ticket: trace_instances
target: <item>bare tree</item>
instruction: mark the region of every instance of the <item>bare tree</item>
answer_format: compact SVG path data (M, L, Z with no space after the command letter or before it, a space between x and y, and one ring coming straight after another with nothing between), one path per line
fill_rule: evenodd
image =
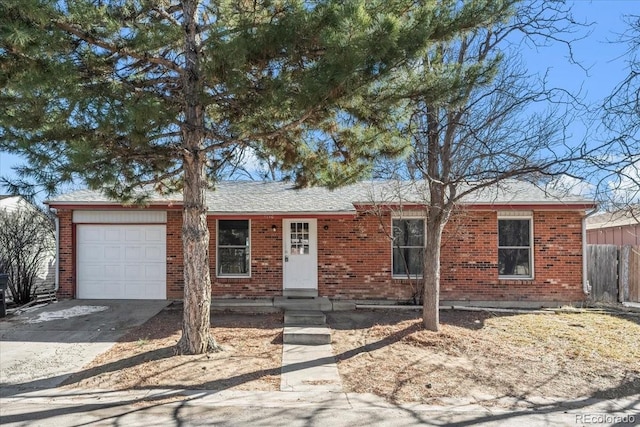
M606 98L602 106L602 127L597 134L606 136L586 159L591 171L600 178L597 184L598 196L608 208L625 209L632 213L634 205L640 203L640 53L640 15L630 15L625 18L627 28L620 36L616 43L625 43L628 47L626 52L627 60L627 75L614 89L611 95Z
M400 100L402 104L399 123L411 142L412 150L401 168L393 164L393 170L403 178L421 182L423 201L427 208L423 277L424 294L423 321L426 329L437 331L439 327L440 254L443 230L456 206L464 198L487 187L497 188L503 180L528 177L536 182L544 182L545 178L568 172L572 161L581 155L579 148L567 146L565 130L580 109L576 98L562 89L548 87L545 77L530 76L519 61L519 46L513 43L519 38L534 44L556 42L565 42L571 56L571 44L562 37L569 39L577 28L569 10L559 2L536 1L532 2L514 2L514 14L510 20L475 30L455 39L439 43L391 84L384 95L390 100ZM427 73L439 73L445 79L429 79Z
M36 209L21 208L15 211L0 210L0 271L8 274L8 286L14 301L20 305L29 302L33 297L38 276L42 271L47 259L54 253L55 245L54 225L50 217Z

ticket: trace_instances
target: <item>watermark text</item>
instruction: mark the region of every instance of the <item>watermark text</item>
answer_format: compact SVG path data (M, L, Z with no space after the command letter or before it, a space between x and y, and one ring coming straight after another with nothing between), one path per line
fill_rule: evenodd
M590 424L635 424L636 419L635 415L626 414L622 414L614 415L616 414L596 413L590 414L576 414L576 423L585 425Z

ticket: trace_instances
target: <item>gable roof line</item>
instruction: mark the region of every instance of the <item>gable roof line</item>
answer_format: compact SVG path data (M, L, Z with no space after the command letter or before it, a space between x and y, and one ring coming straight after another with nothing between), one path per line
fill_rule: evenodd
M307 212L354 212L357 205L424 205L424 182L378 181L365 181L332 190L321 187L297 189L288 183L275 182L227 181L216 184L215 190L208 190L205 195L207 211L211 213L234 213L243 212L266 213L284 212L288 213ZM530 183L518 181L511 181L497 186L484 188L464 197L459 203L466 206L489 206L493 208L500 206L517 205L540 205L559 206L582 205L590 207L595 206L594 202L578 196L566 196L545 191ZM79 205L87 206L112 205L119 204L98 191L81 190L76 192L63 195L47 202L50 206ZM181 195L175 193L170 195L149 194L148 205L154 206L171 205L182 205Z

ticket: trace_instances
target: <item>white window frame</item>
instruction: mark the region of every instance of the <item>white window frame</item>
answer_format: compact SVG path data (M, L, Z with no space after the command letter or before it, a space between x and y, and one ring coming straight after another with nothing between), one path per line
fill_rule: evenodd
M216 277L221 278L250 278L252 273L251 264L251 248L252 244L251 227L251 219L235 218L220 218L216 220L216 266L215 264ZM246 221L248 225L248 240L247 245L243 246L247 248L248 258L248 272L240 274L221 274L219 268L220 261L219 257L220 253L220 232L219 225L220 221ZM236 246L222 246L222 248L234 247Z
M408 214L392 216L391 219L391 269L392 279L422 279L424 274L416 275L406 274L398 275L394 274L394 250L396 247L394 240L394 221L399 220L423 220L423 234L424 246L422 247L423 251L426 250L426 217L423 215L415 213L417 214ZM409 248L419 248L416 246L412 246ZM424 270L424 264L423 266L423 272Z
M498 212L497 228L498 234L497 238L498 256L498 261L500 249L512 249L525 248L523 247L500 247L499 222L502 220L529 220L529 251L530 275L499 275L499 279L508 280L533 280L535 277L535 272L534 268L535 264L534 259L534 217L532 212Z

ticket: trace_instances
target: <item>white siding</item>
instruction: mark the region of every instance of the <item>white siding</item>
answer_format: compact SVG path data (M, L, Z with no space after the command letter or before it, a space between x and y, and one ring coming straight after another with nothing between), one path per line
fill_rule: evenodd
M78 210L73 212L73 223L79 223L102 224L114 224L133 223L137 224L148 223L152 223L161 224L166 223L167 219L166 211L144 210L109 211L86 211Z

